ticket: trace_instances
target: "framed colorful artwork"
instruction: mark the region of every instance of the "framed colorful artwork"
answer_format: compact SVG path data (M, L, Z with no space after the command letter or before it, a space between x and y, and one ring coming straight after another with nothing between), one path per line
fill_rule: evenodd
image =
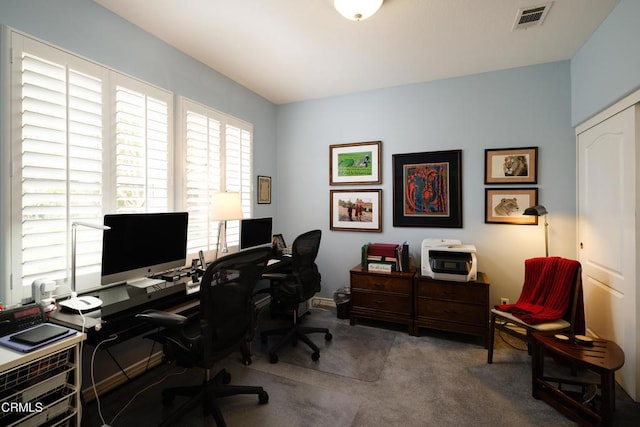
M538 147L527 147L523 148L493 149L485 149L485 184L533 184L537 183L537 157Z
M526 208L537 205L538 188L485 188L485 223L517 224L522 225L538 225L538 220L537 216L523 214Z
M380 168L381 148L381 141L376 141L372 142L366 142L330 145L330 185L376 184L381 184L381 172Z
M397 227L429 227L462 228L462 177L461 164L462 150L441 151L393 155L393 225Z
M381 197L382 193L382 189L372 189L368 190L330 190L330 229L336 231L358 231L381 232L382 228Z

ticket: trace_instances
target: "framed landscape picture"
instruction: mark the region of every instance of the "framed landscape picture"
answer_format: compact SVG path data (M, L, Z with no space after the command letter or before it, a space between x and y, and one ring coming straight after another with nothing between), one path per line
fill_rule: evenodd
M330 185L374 184L381 184L380 158L381 154L381 141L375 141L373 142L366 142L330 145Z
M537 183L537 157L538 147L527 147L523 148L495 149L485 149L485 184L533 184Z
M258 176L258 204L271 204L271 177L267 176Z
M441 151L393 155L393 225L399 227L437 227L462 228L462 191L461 150Z
M359 231L382 232L382 227L381 200L382 190L378 189L372 189L368 190L330 190L330 229L336 231Z
M500 223L507 224L538 225L538 217L531 215L522 215L525 209L532 206L537 205L538 188L485 188L485 223Z

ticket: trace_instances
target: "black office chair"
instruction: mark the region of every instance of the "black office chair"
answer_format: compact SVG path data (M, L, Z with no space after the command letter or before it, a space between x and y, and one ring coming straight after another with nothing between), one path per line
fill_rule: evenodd
M312 333L324 333L327 341L331 340L332 336L327 328L307 327L299 325L299 314L298 305L313 297L321 288L321 276L315 263L319 248L321 237L321 230L312 230L297 237L292 246L292 257L291 272L286 274L278 273L263 274L263 278L271 280L271 297L278 305L288 307L292 312L293 321L290 327L261 331L261 339L264 344L270 335L284 335L280 341L269 350L270 363L277 363L278 359L277 353L280 348L289 342L295 345L299 339L309 346L313 351L311 358L316 362L320 356L319 348L305 335Z
M194 408L200 403L203 407L205 415L212 414L219 427L226 425L216 399L223 397L242 394L257 394L260 404L268 403L268 393L261 387L229 385L231 379L229 373L223 369L212 377L212 369L215 363L243 346L253 335L255 324L255 311L252 298L254 289L261 275L270 254L270 248L261 247L231 254L212 262L205 271L201 281L199 316L189 319L183 316L156 310L147 310L135 316L164 328L148 337L163 344L164 360L189 368L197 366L206 370L202 385L169 388L162 391L162 403L166 406L170 405L176 395L190 396L189 400L162 422L162 426L171 425L181 416Z

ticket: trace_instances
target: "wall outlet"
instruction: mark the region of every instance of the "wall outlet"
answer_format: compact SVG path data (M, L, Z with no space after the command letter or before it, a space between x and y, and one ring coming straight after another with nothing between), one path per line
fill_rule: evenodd
M508 304L509 304L509 298L505 298L504 297L500 298L500 303L501 305Z

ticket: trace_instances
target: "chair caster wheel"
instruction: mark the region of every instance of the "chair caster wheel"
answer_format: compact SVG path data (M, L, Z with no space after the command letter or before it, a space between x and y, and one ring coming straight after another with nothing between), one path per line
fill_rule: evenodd
M261 391L258 396L259 398L259 404L264 404L268 403L269 399L269 396L267 392L265 391Z
M278 362L278 356L275 354L271 354L269 355L270 359L270 363L274 364Z
M326 335L325 333L325 340L327 341L331 341L333 337L331 333L327 333Z
M316 352L312 353L311 357L313 361L315 361L319 360L320 356L319 352Z
M222 375L222 377L221 379L223 384L226 385L230 384L231 380L231 374L225 371Z

